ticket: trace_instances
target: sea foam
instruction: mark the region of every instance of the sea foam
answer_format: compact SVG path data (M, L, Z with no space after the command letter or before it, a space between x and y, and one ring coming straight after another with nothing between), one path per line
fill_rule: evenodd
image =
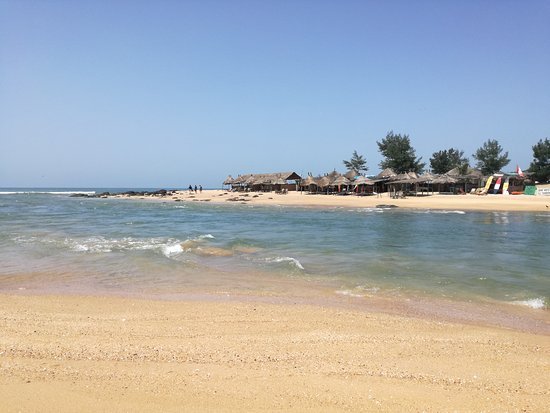
M305 269L301 263L300 262L300 261L295 258L291 257L276 257L272 258L267 258L266 260L267 262L278 263L288 263L292 265L301 270Z
M514 304L521 305L529 307L533 309L542 309L546 308L545 298L540 297L539 298L535 298L526 300L518 301L514 301Z
M178 243L179 244L167 245L163 245L161 249L164 255L169 258L182 252L183 252L183 247Z
M462 215L466 214L466 212L461 210L426 210L428 211L424 211L424 213L443 214L457 214Z

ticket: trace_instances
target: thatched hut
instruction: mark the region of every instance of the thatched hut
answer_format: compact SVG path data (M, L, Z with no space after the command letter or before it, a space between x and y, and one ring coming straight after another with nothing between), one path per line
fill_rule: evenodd
M378 174L374 178L375 186L374 190L379 193L389 191L388 182L394 178L398 175L390 168L387 168L383 170Z
M337 192L342 193L342 192L347 193L348 191L348 187L351 183L351 181L343 175L342 175L335 177L335 178L330 184L330 186L337 188Z
M277 173L252 174L240 175L232 181L231 186L232 184L233 189L259 191L286 190L296 190L301 177L295 172L281 172ZM294 179L295 184L288 183Z
M316 179L309 175L305 178L306 179L301 180L300 184L301 190L307 189L306 190L311 193L319 191L318 190L319 186Z
M364 176L359 176L353 181L355 192L358 194L373 194L373 189L375 184L374 180L372 180Z

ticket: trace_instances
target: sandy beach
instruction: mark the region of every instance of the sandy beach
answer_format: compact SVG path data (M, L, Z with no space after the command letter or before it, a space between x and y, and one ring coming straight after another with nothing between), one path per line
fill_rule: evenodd
M307 192L291 191L284 195L271 192L264 193L258 192L234 192L218 190L205 190L201 192L178 191L171 196L161 197L152 196L139 198L169 201L228 203L240 203L254 205L272 205L310 207L329 207L372 208L378 205L394 205L400 208L451 210L505 211L550 212L550 197L522 195L488 195L484 196L472 195L442 195L436 194L427 196L409 197L402 199L392 199L387 192L381 195L365 196L347 196L308 194ZM129 198L125 195L116 195L117 198Z
M131 232L134 220L148 223L148 227L175 225L174 215L155 215L158 210L185 211L203 208L143 208L140 204L102 201L89 206L85 202L70 200L65 207L78 207L76 216L100 217L83 227L85 238L72 245L67 235L59 239L58 251L50 249L56 233L48 233L47 244L40 243L41 232L9 245L19 254L30 243L37 248L19 257L32 257L40 270L36 274L6 269L0 301L0 412L195 411L430 411L545 412L550 404L550 324L548 309L487 300L477 303L418 295L371 293L365 289L360 297L353 294L355 290L340 289L341 281L315 284L314 277L298 276L289 269L258 280L238 271L209 273L201 266L186 266L183 261L169 260L161 247L175 247L162 237L162 245L135 255L123 248L139 248L140 230ZM305 193L235 193L209 190L197 193L180 192L162 197L143 197L151 202L216 203L225 205L290 206L313 208L367 208L391 204L403 208L534 212L546 216L550 198L521 196L438 195L406 198L309 195ZM104 224L129 233L115 236L104 229L97 237L95 227L116 212L121 218ZM144 287L149 280L166 285L157 296ZM72 261L46 261L52 250L56 260L70 254ZM71 272L88 259L85 275ZM120 208L121 204L139 207L131 219L126 216L131 208ZM194 263L213 262L212 256L198 259L189 251ZM216 241L206 228L198 229L211 242ZM208 251L228 252L213 244ZM143 267L128 267L128 263L143 262ZM52 226L59 218L55 217L45 223ZM147 243L159 234L146 235ZM191 275L185 272L188 267L196 268ZM61 227L75 222L60 221ZM115 266L122 262L126 272Z
M546 411L550 400L550 337L501 329L365 312L357 310L298 304L279 304L205 301L175 302L99 297L2 295L0 302L0 395L2 412L43 411L331 411Z

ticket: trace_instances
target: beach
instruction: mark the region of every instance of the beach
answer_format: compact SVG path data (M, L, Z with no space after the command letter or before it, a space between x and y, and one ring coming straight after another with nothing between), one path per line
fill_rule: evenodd
M359 208L372 208L378 205L394 205L401 208L448 210L481 211L520 211L531 212L550 211L550 197L522 195L491 195L481 196L469 194L465 195L441 195L437 193L426 196L410 196L406 198L392 199L389 193L369 196L360 196L350 195L346 196L315 194L298 191L290 191L285 194L277 194L273 192L235 192L219 190L205 190L201 192L178 191L173 195L165 197L129 197L125 195L113 195L118 198L139 198L176 201L223 203L240 202L252 205L278 205L285 206L334 208L338 207Z
M545 412L550 401L550 323L546 241L550 223L544 197L460 196L438 195L414 198L367 197L235 192L205 190L201 193L180 192L166 196L91 198L74 198L65 193L16 193L0 197L0 262L0 412L147 411L515 411ZM378 207L391 204L399 208Z
M299 304L194 301L178 302L83 296L40 296L2 295L0 303L0 394L3 412L38 411L321 411L546 411L549 401L550 337L503 329L373 313L358 310Z

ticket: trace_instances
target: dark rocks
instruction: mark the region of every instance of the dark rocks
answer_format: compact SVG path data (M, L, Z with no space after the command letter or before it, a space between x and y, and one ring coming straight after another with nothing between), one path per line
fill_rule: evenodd
M378 204L380 205L376 205L376 208L384 209L397 208L398 208L398 206L393 204Z
M131 197L147 197L145 196L163 197L175 195L176 190L171 190L161 189L156 191L137 191L131 190L124 192L117 193L103 192L99 194L74 194L70 195L71 197L92 198L106 198L111 196L120 195Z

